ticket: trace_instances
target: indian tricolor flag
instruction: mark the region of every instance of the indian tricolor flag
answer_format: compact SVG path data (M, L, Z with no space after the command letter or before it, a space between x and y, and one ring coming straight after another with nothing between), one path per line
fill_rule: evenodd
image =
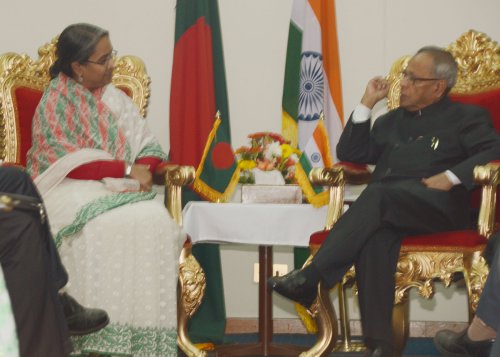
M283 112L282 127L283 136L299 148L303 153L296 173L296 177L310 203L320 207L328 202L327 193L320 188L312 186L308 179L308 172L315 167L330 167L335 159L335 148L343 127L343 118L340 71L334 0L294 0L288 40L282 108Z

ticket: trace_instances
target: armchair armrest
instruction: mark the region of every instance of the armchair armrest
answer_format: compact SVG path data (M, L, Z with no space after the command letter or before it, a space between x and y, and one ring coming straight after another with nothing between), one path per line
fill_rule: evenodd
M360 165L347 162L341 162L330 168L313 168L309 174L309 180L315 185L327 186L329 189L329 199L325 229L328 230L332 228L334 223L339 219L343 212L344 208L344 193L345 183L358 185L366 183L371 179L371 172L367 169L366 165Z
M481 202L478 221L478 230L480 234L488 238L494 232L495 226L496 190L497 192L497 187L500 183L500 161L493 161L485 165L479 165L474 168L474 179L477 184L482 185Z
M340 162L334 165L335 166L343 167L345 179L347 184L358 185L366 184L370 181L372 174L370 170L368 169L367 165L361 164L357 164L349 162Z
M191 166L172 165L165 166L164 176L165 178L166 200L167 209L176 223L182 226L182 187L193 183L195 176L195 168Z
M343 212L345 179L344 170L343 166L334 166L330 168L313 168L309 174L309 179L312 184L326 186L329 188L329 199L326 222L325 225L325 230L332 229L333 225L339 218Z

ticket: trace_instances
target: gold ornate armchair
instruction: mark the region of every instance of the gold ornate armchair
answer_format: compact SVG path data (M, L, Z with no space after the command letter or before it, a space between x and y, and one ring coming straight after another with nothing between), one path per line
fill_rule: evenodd
M45 88L48 84L50 79L48 70L55 60L55 48L57 38L48 43L38 49L39 58L35 61L25 54L7 53L0 56L0 159L8 163L22 166L26 166L26 154L31 145L31 125L34 112ZM187 356L204 356L205 352L201 351L191 343L187 334L187 322L200 305L204 294L205 280L203 271L191 253L191 245L189 240L184 244L179 263L179 282L180 286L178 304L178 344ZM124 56L117 59L112 81L119 88L132 98L138 107L142 115L145 116L150 93L149 85L150 80L142 60L133 56ZM166 205L171 216L178 224L182 224L181 190L182 186L191 184L194 179L195 168L187 166L169 165L165 173Z
M469 319L473 317L488 271L484 261L480 255L489 237L494 231L500 219L499 210L496 210L496 194L500 179L500 160L475 168L474 177L477 184L482 186L470 206L479 207L479 215L476 227L466 231L458 231L432 234L404 239L396 274L395 306L393 316L396 352L402 353L409 334L409 306L408 293L411 288L416 288L422 297L431 298L434 293L434 282L440 280L447 286L454 282L457 275L462 276L465 282L468 298ZM480 105L486 108L490 113L496 130L500 132L500 47L484 34L471 30L460 37L447 48L454 55L459 67L458 80L450 95L452 100ZM343 196L345 183L360 184L370 175L367 170L354 165L341 163L332 168L324 169L316 169L311 172L311 180L317 184L330 186L330 198L327 228L332 226L341 215L344 204ZM339 310L342 341L336 348L347 351L360 349L350 340L349 321L344 295L345 288L350 285L354 279L354 272L352 268L339 286ZM395 62L389 74L390 88L388 99L388 109L399 106L400 82L410 56L404 56ZM321 232L311 237L310 246L312 256L317 251L327 234ZM338 326L334 316L316 315L316 323L320 326ZM322 346L331 346L333 342L328 340L333 334L322 333ZM318 299L318 304L325 302L331 304L330 300ZM328 352L322 350L315 356L321 356ZM320 294L324 294L321 287L319 287Z
M403 242L396 277L396 290L393 323L397 345L401 352L409 334L409 321L408 292L413 287L417 288L420 295L430 299L434 293L433 281L440 280L448 287L457 273L463 275L467 291L469 320L473 318L488 272L484 260L480 255L484 248L486 241L496 229L496 224L500 219L496 201L497 187L500 182L500 162L492 162L486 165L476 167L474 171L475 182L483 188L474 192L471 209L479 209L477 225L473 231L448 232L416 237L407 237ZM500 46L484 34L471 30L461 36L447 48L453 55L458 64L459 74L457 82L450 94L452 100L465 103L480 105L489 111L496 131L500 133ZM389 76L391 83L388 104L389 109L397 107L399 103L401 72L406 66L410 57L406 55L394 64Z

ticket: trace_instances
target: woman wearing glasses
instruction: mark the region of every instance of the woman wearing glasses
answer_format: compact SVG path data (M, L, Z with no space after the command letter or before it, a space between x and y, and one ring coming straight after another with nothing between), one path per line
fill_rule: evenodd
M109 312L111 323L98 333L77 338L73 341L77 352L95 352L139 356L177 356L176 339L176 293L179 244L183 241L179 228L168 215L161 199L157 199L152 189L153 175L167 157L141 117L138 110L128 96L111 84L115 55L108 32L96 26L88 24L74 24L66 28L59 36L56 53L57 59L50 71L52 79L37 108L33 121L33 145L28 154L28 168L44 198L53 231L63 262L75 284L69 283L68 290L83 303L98 305Z

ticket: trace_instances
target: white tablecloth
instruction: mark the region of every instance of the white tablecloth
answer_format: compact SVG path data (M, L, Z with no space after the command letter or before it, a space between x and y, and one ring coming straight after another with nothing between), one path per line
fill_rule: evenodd
M183 210L183 228L191 237L193 243L204 242L212 242L235 243L259 245L279 245L308 247L310 233L323 229L326 221L326 206L317 209L308 204L252 204L230 203L189 202Z

